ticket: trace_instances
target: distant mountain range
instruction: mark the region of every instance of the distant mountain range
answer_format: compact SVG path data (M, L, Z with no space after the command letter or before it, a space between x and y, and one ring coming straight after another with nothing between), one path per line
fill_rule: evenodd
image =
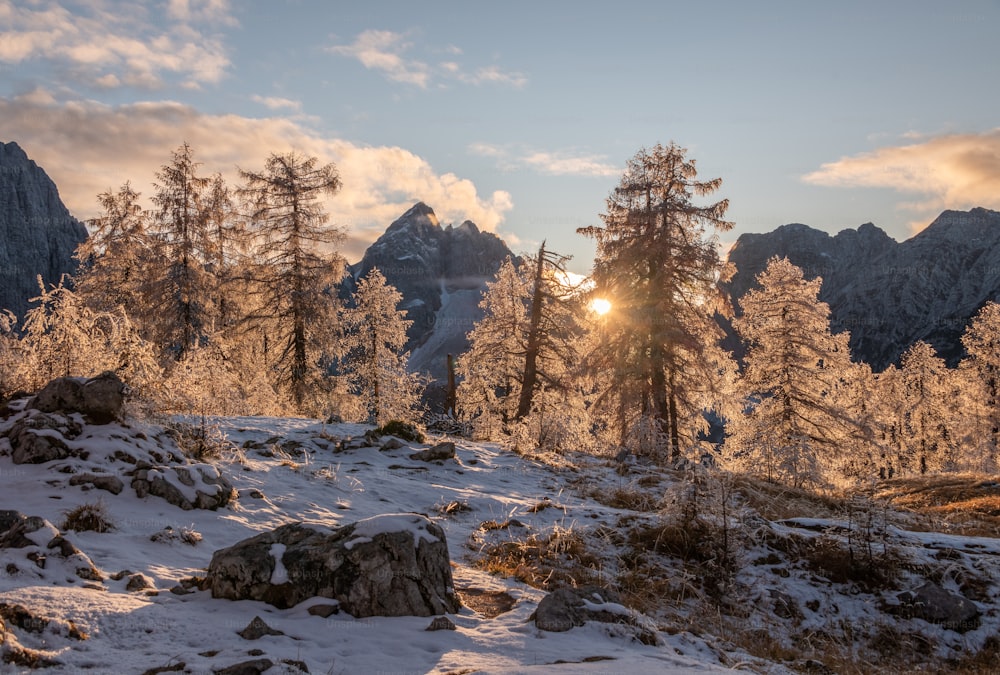
M78 244L87 238L86 227L70 214L60 199L56 186L41 168L14 142L0 143L0 309L9 309L22 319L29 306L29 299L39 294L37 276L41 276L46 286L58 283L63 274L71 274L76 268L73 254Z
M755 279L773 256L787 257L792 263L802 268L807 278L823 277L820 299L830 304L833 332L849 331L853 359L868 362L877 372L896 362L914 341L927 341L952 367L963 357L960 338L972 316L988 301L1000 301L1000 213L979 207L968 211L945 211L922 232L899 244L871 222L833 236L802 224L786 224L767 234L742 234L728 255L738 271L726 288L734 302L757 283Z
M832 235L802 224L786 224L767 234L742 234L728 255L739 271L725 288L736 305L772 256L786 256L810 278L823 277L820 298L830 305L833 331L850 331L852 355L879 370L896 361L914 341L927 340L953 366L962 356L960 338L970 318L988 301L1000 301L1000 213L977 207L969 211L945 211L925 230L900 244L870 222ZM432 208L420 201L400 216L349 270L345 293L352 291L355 281L376 266L403 295L403 306L413 323L409 332L410 368L444 379L447 354L459 355L469 347L465 337L482 315L478 306L487 281L491 280L505 258L513 255L503 240L470 222L442 227ZM0 305L22 318L37 290L37 275L50 285L74 270L73 250L87 237L86 228L70 214L60 200L56 186L16 143L0 143ZM739 354L742 348L731 334L729 346Z

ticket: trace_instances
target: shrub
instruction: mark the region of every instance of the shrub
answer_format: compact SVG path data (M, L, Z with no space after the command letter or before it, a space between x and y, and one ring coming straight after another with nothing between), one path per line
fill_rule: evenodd
M104 502L99 501L95 503L83 504L67 512L61 529L76 531L92 531L100 533L108 532L115 529Z
M392 420L375 430L375 433L380 436L387 435L394 436L406 441L422 443L426 440L424 434L413 423L397 420Z

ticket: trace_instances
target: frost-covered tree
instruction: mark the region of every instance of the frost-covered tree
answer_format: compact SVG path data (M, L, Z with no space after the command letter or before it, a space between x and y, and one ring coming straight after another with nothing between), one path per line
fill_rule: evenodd
M17 317L8 310L0 310L0 401L13 393L15 389L15 378L20 359L19 354L19 339L16 333Z
M402 294L388 283L378 268L373 268L359 281L354 297L354 306L344 312L343 328L345 335L343 366L355 395L359 397L365 412L365 420L380 425L392 420L411 420L420 401L420 380L418 376L407 372L408 353L404 352L408 329L412 322L406 319L406 311L398 308Z
M277 388L302 412L309 408L317 412L323 407L324 391L329 385L326 365L336 352L335 298L331 290L343 275L344 260L333 248L343 240L343 231L328 224L329 217L319 200L323 195L336 193L342 183L333 163L320 166L317 159L291 153L269 155L263 171L240 171L245 184L237 191L249 207L248 226L257 237L253 277L254 311L250 318L260 329L266 361L276 374Z
M581 335L578 317L582 300L579 291L565 281L564 257L546 250L543 243L537 256L528 258L518 267L510 258L502 264L480 303L485 315L468 335L470 350L460 358L457 370L462 379L458 394L460 414L473 422L478 434L497 439L501 432L515 433L517 424L533 431L520 434L519 446L534 438L538 444L553 448L563 445L555 442L556 434L545 430L561 418L566 421L575 416L568 410L580 397L571 378L578 359L577 342Z
M151 270L153 247L148 229L149 215L140 204L140 196L127 181L116 193L107 191L97 196L103 214L89 221L90 236L79 245L75 253L79 266L74 285L76 291L94 311L113 311L120 306L130 317L144 325L148 322L149 313L144 295Z
M761 287L750 291L739 301L743 313L733 324L748 346L742 383L744 396L752 404L746 415L733 420L732 437L727 441L728 453L738 467L763 475L770 481L787 482L800 486L806 483L821 484L829 482L832 469L854 433L854 424L839 392L851 369L847 333L831 334L829 323L829 306L818 299L822 279L804 280L802 270L784 258L773 258L757 279Z
M206 206L207 192L211 183L210 179L197 175L201 163L195 162L192 148L186 143L173 152L172 161L157 172L152 199L155 207L152 214L151 229L156 241L157 259L148 282L150 305L145 309L157 319L156 341L177 360L188 350L200 343L212 331L216 307L214 279L207 266L213 261L213 246L209 229L209 211Z
M702 391L713 375L703 369L705 351L722 337L712 317L719 294L716 286L723 268L715 238L707 230L728 231L734 224L724 219L729 203L725 199L699 207L692 198L709 195L721 187L721 179L698 180L695 162L686 157L686 150L672 143L641 150L627 162L626 172L607 200L606 213L600 215L604 225L582 228L578 231L598 242L593 274L597 294L611 302L615 321L608 323L601 350L602 368L609 376L597 404L608 424L617 429L621 444L627 445L632 431L646 429L655 437L654 444L669 447L669 458L679 457L683 443L693 443L693 438L684 438L690 420L702 417Z
M906 469L924 474L930 471L955 469L957 447L954 428L955 412L954 405L959 395L954 374L928 343L920 341L911 346L902 356L900 373L902 397L899 403L903 412L904 426L901 437L903 453L908 461Z
M975 442L982 447L982 459L979 470L995 470L1000 454L1000 304L989 302L981 308L971 322L962 338L962 342L968 355L963 364L962 371L968 374L968 391L963 399L968 405L976 423Z
M512 259L508 258L501 265L493 281L487 283L487 289L479 305L485 314L468 335L470 348L458 361L456 370L461 379L458 391L459 412L464 418L472 420L479 434L488 438L495 437L516 412L518 387L524 363L524 329L528 322L527 299L531 294L530 280L516 267Z

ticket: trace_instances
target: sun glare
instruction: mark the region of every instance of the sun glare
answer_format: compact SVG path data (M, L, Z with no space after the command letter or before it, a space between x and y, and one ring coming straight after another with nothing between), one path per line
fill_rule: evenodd
M597 314L602 316L608 313L611 308L611 303L607 299L599 298L594 298L590 304L590 309Z

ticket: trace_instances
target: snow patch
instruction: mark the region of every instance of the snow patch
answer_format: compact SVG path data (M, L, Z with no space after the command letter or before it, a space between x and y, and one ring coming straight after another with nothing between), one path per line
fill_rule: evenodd
M376 535L397 532L409 532L413 538L415 547L419 546L420 540L426 540L431 543L436 543L440 539L428 533L426 526L428 521L420 515L400 513L396 514L384 514L358 521L353 532L354 538L344 544L348 551L358 544L371 542Z
M284 553L286 549L286 545L281 543L273 543L268 553L274 558L274 568L270 580L271 585L280 585L289 582L287 570L283 564L282 559Z

